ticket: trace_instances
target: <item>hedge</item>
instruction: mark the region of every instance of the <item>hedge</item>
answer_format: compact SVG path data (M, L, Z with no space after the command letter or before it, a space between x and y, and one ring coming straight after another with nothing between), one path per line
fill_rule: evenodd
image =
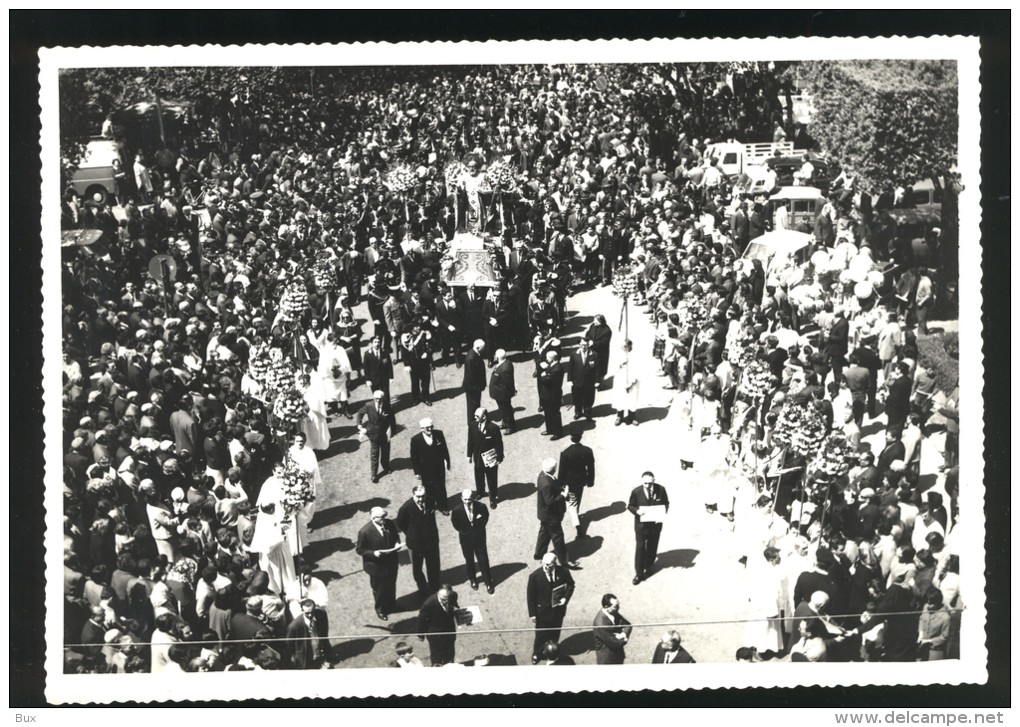
M919 363L923 366L929 367L933 370L937 388L947 395L951 393L957 386L959 381L959 334L955 332L948 332L943 334L918 337L917 344L919 355Z

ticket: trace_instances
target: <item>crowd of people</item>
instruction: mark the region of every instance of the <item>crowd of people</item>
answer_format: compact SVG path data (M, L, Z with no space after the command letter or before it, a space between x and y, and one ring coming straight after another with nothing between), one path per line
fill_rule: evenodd
M651 120L643 76L626 66L340 69L317 90L277 84L217 88L172 151L163 143L129 151L115 199L62 198L62 227L102 230L101 242L64 251L63 294L65 644L67 670L85 672L314 668L331 663L326 588L299 559L314 526L316 492L323 485L316 454L330 448L329 418L351 417L370 446L372 483L387 474L394 411L431 403L431 371L436 365L463 366L467 437L477 488L449 501L442 475L446 439L424 418L414 470L423 483L410 502L425 516L452 512L468 568L493 592L484 540L475 533L486 493L494 510L502 436L515 432L511 400L518 388L507 352L529 351L548 437L560 439L564 380L571 384L574 418L590 418L594 392L613 373L615 424L637 424L641 383L629 367L642 357L599 316L576 353L562 350L568 296L580 286L615 286L657 325L652 356L677 392L668 420L682 466L703 477L707 509L736 520L752 578L747 646L768 657L895 660L952 656L959 623L956 434L958 391L934 408L934 378L919 363L911 323L923 324L923 270L891 309L862 287L873 267L864 194L833 194L813 230L817 252L809 266L787 270L738 259L750 238L739 219L762 204L723 180L705 151L703 124L753 114L743 72L677 118L675 143L662 147L661 113ZM455 604L425 546L414 543L414 510L393 521L375 511L357 540L383 621L392 605L391 571L400 547L412 549L415 580L428 597L418 621L448 625ZM454 288L445 283L450 241L471 225L487 240L493 286ZM600 663L619 663L630 630L609 593L595 625ZM536 557L550 586L571 579L562 533L543 520ZM917 468L937 412L945 432L945 476L926 491ZM550 629L537 623L533 662L568 663ZM674 631L655 653L668 663L692 662ZM880 453L863 452L862 427L884 427L888 443ZM639 537L636 584L654 564L656 544ZM555 507L580 509L582 483L566 482ZM397 362L411 377L410 397L390 399ZM373 393L363 409L351 411L352 391L363 384ZM498 427L479 402L486 385L500 412ZM777 104L754 124L770 129L783 118ZM402 644L394 667L414 663L413 650ZM823 444L839 466L815 466ZM453 661L440 638L434 663ZM371 336L354 311L366 302ZM151 274L156 255L174 262ZM481 173L484 185L457 182Z

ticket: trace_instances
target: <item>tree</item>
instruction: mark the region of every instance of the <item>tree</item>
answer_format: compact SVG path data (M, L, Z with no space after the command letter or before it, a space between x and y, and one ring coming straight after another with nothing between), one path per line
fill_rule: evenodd
M815 107L811 121L812 133L823 148L859 177L865 188L874 194L891 184L911 185L928 177L942 192L941 283L946 284L956 279L959 238L958 197L963 185L951 170L956 166L958 151L958 80L956 62L935 60L873 60L803 63L796 69L811 82Z
M810 82L814 99L814 109L811 122L812 134L824 150L836 157L840 164L849 168L874 192L892 183L908 185L926 178L939 177L937 185L956 162L958 129L957 78L955 63L948 61L874 61L803 62L798 69Z

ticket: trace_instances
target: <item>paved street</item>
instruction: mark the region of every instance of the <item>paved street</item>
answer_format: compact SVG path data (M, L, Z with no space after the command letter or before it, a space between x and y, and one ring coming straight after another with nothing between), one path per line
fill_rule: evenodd
M567 653L579 663L595 663L589 629L604 593L613 591L622 601L622 613L636 625L628 651L629 661L648 661L663 630L677 627L686 647L700 662L730 661L741 642L744 625L726 622L745 617L744 568L739 562L733 525L718 515L706 514L693 472L681 471L672 452L665 418L673 392L661 388L666 379L654 376L650 355L652 330L643 309L632 309L629 317L638 370L642 372L640 426L614 426L609 390L597 393L594 422L586 424L584 442L596 451L597 484L586 492L582 509L593 517L588 539L576 540L568 519L564 523L570 557L579 559L584 569L574 573L577 586L567 616L561 640ZM334 642L343 667L383 666L391 657L399 635L415 631L419 602L407 554L402 554L397 586L397 611L384 623L375 616L368 579L354 550L358 530L366 523L371 506L384 506L393 518L416 481L410 466L409 441L421 417L429 415L448 436L453 462L446 486L451 497L474 482L465 454L465 405L461 390L462 370L451 365L436 369L433 407L409 407L409 377L400 367L392 386L399 428L392 441L392 472L375 485L370 482L367 443L359 445L353 420L334 418L332 447L320 457L325 487L320 491L315 528L305 555L330 589L330 632L346 636ZM553 442L543 435L530 357L516 355L518 432L505 437L506 458L500 468L500 504L489 523L489 548L496 594L470 590L455 530L439 515L443 576L459 593L461 605L479 605L485 623L465 629L457 640L458 661L480 654L514 654L520 664L529 660L532 637L525 601L526 576L538 565L532 558L537 531L535 482L542 458L557 455L570 441L566 438ZM635 587L631 584L634 540L631 516L624 505L643 470L651 469L668 490L672 505L661 539L655 576ZM619 322L620 303L609 288L582 291L567 302L571 312L563 342L570 345L585 330L595 312L603 312L613 327ZM937 465L935 451L927 451L922 467L929 474ZM865 439L879 445L878 426L865 425ZM356 407L369 396L366 385L353 392ZM427 644L413 641L419 655L427 657ZM564 419L569 423L573 412L565 406Z

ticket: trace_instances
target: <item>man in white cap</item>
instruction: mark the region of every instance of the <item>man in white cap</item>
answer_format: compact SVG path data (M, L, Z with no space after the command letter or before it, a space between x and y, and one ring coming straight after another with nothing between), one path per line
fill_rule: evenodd
M412 437L410 443L410 455L415 475L440 511L445 515L449 515L448 499L445 487L446 473L450 468L451 461L445 436L441 430L435 429L432 419L426 416L419 421L421 431Z

